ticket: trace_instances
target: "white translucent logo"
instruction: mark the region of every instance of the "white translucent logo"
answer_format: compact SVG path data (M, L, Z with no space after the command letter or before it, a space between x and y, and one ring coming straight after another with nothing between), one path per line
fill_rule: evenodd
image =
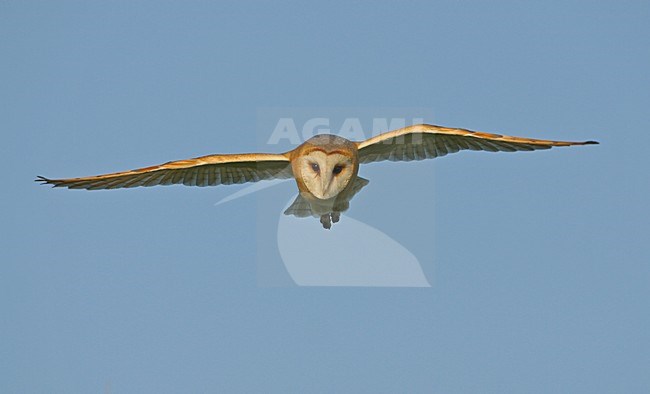
M416 287L431 287L417 256L383 230L369 224L354 215L356 204L372 202L371 192L362 190L370 182L363 178L363 167L353 181L350 195L343 196L343 204L335 203L331 215L323 214L311 204L308 210L293 179L260 182L243 188L219 201L219 205L253 194L257 195L258 223L257 233L258 281L263 286L291 285L308 286ZM258 110L257 122L259 151L278 153L290 151L315 135L330 134L352 141L362 141L392 130L423 123L433 117L429 110L418 108L268 108ZM287 192L295 187L290 199Z

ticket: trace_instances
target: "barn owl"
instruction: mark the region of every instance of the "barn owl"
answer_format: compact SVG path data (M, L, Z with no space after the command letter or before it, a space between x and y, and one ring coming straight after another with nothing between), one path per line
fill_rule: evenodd
M420 124L387 132L363 141L355 142L338 136L326 134L314 136L293 150L283 153L221 154L204 156L186 160L172 161L164 164L127 171L94 176L64 179L51 179L39 176L36 181L59 187L94 190L177 184L192 186L209 186L235 184L273 179L294 178L300 194L285 213L301 217L312 216L319 218L324 228L329 228L340 219L340 213L348 209L350 199L369 182L358 176L360 164L384 161L405 161L429 159L443 156L463 150L477 150L495 152L531 151L561 146L599 144L595 141L573 142L545 140L516 137L424 124Z

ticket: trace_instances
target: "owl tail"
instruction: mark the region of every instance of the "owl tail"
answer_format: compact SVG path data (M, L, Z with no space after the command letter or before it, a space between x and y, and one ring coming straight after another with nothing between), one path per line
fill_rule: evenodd
M284 212L285 215L292 215L299 218L310 217L321 217L324 213L339 212L344 212L349 206L349 201L364 187L370 182L366 179L357 176L351 186L347 191L342 193L334 202L333 205L327 206L311 202L300 194L298 194L293 202Z

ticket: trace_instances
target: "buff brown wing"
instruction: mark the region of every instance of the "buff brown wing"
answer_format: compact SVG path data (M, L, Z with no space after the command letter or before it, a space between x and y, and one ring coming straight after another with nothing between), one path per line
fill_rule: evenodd
M66 187L72 189L86 189L91 190L125 188L160 185L183 184L189 186L210 186L234 184L263 180L292 178L292 173L289 158L284 154L232 154L230 155L211 155L185 160L174 161L159 165L127 171L87 177L63 179L51 179L39 176L36 181L56 187Z
M595 141L576 142L545 140L507 136L462 129L423 124L404 128L385 133L361 142L357 142L360 163L367 163L386 160L393 161L405 161L429 159L439 157L462 150L474 150L498 152L530 151L562 146L599 144Z

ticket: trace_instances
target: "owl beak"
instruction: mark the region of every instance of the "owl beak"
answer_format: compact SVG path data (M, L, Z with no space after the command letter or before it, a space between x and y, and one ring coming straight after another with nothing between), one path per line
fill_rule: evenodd
M321 187L322 193L324 197L327 195L328 195L328 190L331 184L331 177L329 176L321 176Z
M327 199L331 197L329 191L332 185L333 179L333 177L330 171L327 171L324 175L326 176L321 176L321 185L322 195L323 199Z

